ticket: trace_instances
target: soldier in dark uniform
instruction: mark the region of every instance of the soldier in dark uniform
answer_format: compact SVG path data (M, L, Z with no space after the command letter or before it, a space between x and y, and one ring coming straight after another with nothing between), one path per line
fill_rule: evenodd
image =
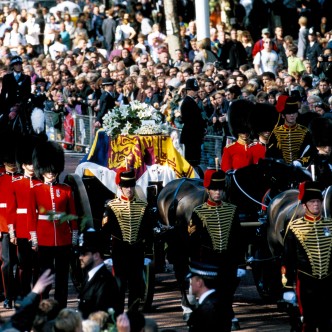
M251 111L249 115L249 123L251 128L251 132L254 138L254 142L249 145L250 158L251 158L250 164L252 163L257 164L260 158L264 160L270 136L274 128L277 124L278 120L278 113L275 107L272 105L264 103L257 103Z
M4 75L3 79L1 92L0 96L1 108L1 122L3 126L3 129L8 129L13 127L13 123L17 116L20 116L22 121L25 121L25 118L27 115L24 108L28 101L31 96L31 79L29 75L23 74L22 69L22 59L18 56L14 56L10 62L10 66L13 70L11 73ZM9 122L9 127L6 128Z
M148 208L147 203L135 197L135 190L136 182L135 171L124 168L119 168L116 177L115 181L119 188L121 196L107 202L103 220L103 230L110 234L112 239L112 257L115 276L120 283L121 302L121 307L123 312L125 300L125 293L128 284L128 307L132 310L137 310L140 303L139 300L143 296L142 282L144 263L144 256L152 254L153 232L153 227Z
M249 121L249 117L250 111L254 106L253 102L246 100L237 100L232 103L228 111L228 123L232 134L236 141L224 147L222 152L221 165L221 169L225 172L247 166L251 163L249 151L249 146L251 143Z
M307 128L297 123L298 111L298 102L296 98L292 97L288 97L282 112L282 116L285 124L275 127L270 138L266 153L266 157L269 157L277 159L283 159L286 163L290 164L292 163L297 166L302 166L306 167L309 163L311 158L314 153L314 148L311 135Z
M29 197L27 218L28 220L28 228L31 238L31 244L33 249L38 251L38 262L41 274L47 269L51 269L55 274L55 282L54 297L59 303L60 308L67 307L69 263L72 246L77 245L78 235L74 197L70 186L58 182L58 177L64 168L64 150L59 144L49 141L37 145L33 153L33 164L36 175L44 181L34 186ZM43 298L49 298L50 287L43 294Z
M11 187L13 183L19 176L15 160L15 154L17 142L13 134L9 134L1 138L1 146L0 148L5 169L5 171L0 174L0 242L1 262L2 260L1 268L2 280L5 297L4 303L3 305L5 309L12 309L13 305L13 301L16 296L15 287L15 280L13 270L16 263L16 250L15 245L10 242L10 232L9 225L12 221L8 219L8 208L9 204L8 200Z
M299 189L299 199L305 210L305 215L298 219L289 222L285 235L284 242L284 253L283 257L284 263L283 271L286 278L283 283L286 287L297 291L298 300L303 318L303 332L324 331L332 331L332 314L330 302L332 295L332 218L327 218L322 216L322 203L323 197L318 182L308 181L300 184Z
M108 311L109 308L113 308L116 315L123 313L120 310L121 305L120 292L116 280L104 263L105 239L102 233L91 229L81 234L79 241L79 247L81 268L86 272L86 281L83 285L79 295L79 300L78 309L82 314L83 319L87 319L90 314L97 311Z
M9 224L8 224L10 239L11 243L17 245L18 269L18 283L20 287L18 293L22 298L30 292L32 283L37 281L39 274L36 264L37 259L36 254L31 248L30 235L28 229L27 218L28 198L33 187L41 181L35 177L32 161L32 155L34 147L39 142L31 137L28 137L18 145L16 152L16 162L22 172L20 176L16 177L9 189L8 198L8 216ZM35 277L33 281L32 276L33 268L34 268Z
M181 105L181 114L182 118L183 126L180 139L180 143L184 144L185 148L184 157L194 168L200 164L201 154L201 145L202 145L205 132L205 123L202 117L201 111L197 104L195 100L199 86L197 80L194 78L189 78L186 82L186 88L187 94L183 101Z
M102 127L103 120L102 119L105 114L113 108L114 108L116 99L115 100L114 93L114 89L116 81L110 78L103 78L102 81L102 86L104 90L101 95L99 103L99 109L96 115L96 121L94 125L96 128Z
M193 210L192 217L188 226L190 249L190 260L201 262L208 264L217 265L219 269L218 286L218 290L222 296L227 308L223 314L227 322L230 331L232 323L233 313L232 306L233 296L239 281L237 277L237 268L244 256L244 242L242 237L237 207L229 203L223 202L222 197L225 186L225 174L223 171L207 170L204 176L204 183L208 196L208 200L204 203Z
M190 271L187 277L191 279L191 285L193 294L198 298L198 306L193 310L187 323L190 332L213 331L226 332L230 331L229 327L229 323L225 314L227 311L223 297L217 290L218 286L217 282L218 278L218 266L210 265L200 262L193 262L190 263L189 270Z
M309 129L312 134L314 144L316 148L316 154L314 155L308 168L311 171L313 179L317 181L321 184L324 189L332 185L332 163L331 159L332 145L332 119L322 117L318 117L313 119L309 125Z

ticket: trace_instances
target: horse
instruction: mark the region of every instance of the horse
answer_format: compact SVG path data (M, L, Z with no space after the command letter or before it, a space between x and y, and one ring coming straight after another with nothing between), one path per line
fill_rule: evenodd
M289 165L279 160L266 158L260 160L258 164L251 165L226 173L226 187L222 199L237 206L239 210L241 224L245 229L249 246L254 249L246 254L251 256L250 260L255 271L256 286L260 294L266 293L268 297L268 291L263 291L262 283L260 257L264 260L270 260L271 254L268 249L265 233L265 219L259 219L262 207L266 209L272 196L298 184L303 181L310 179L310 174L305 169ZM183 279L186 272L188 256L187 247L187 227L191 217L193 209L207 200L207 194L201 179L191 179L181 178L169 182L161 191L157 200L158 209L162 223L168 227L172 228L172 234L169 238L168 248L171 253L171 260L174 266L174 271L179 284L183 300L186 304L186 285ZM263 197L267 202L262 202ZM267 286L268 290L273 288ZM265 194L269 191L269 195Z

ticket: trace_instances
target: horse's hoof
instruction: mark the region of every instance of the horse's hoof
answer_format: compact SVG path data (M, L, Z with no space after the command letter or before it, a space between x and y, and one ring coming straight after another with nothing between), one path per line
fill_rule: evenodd
M183 320L186 322L189 320L191 313L184 313L183 316Z
M233 318L232 321L231 331L235 331L240 330L240 325L237 318Z

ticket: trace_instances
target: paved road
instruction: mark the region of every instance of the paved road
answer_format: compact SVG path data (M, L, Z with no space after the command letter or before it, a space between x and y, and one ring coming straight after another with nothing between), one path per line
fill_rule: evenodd
M257 293L252 277L251 270L247 269L247 274L242 280L235 295L234 304L234 308L236 315L240 323L241 331L246 332L271 332L286 332L290 331L287 314L279 312L275 304L264 304ZM155 294L151 313L145 313L146 317L155 319L159 326L160 330L174 329L177 331L187 331L186 325L182 318L182 310L180 304L180 293L177 286L176 281L172 272L162 273L156 275L156 279ZM65 171L61 176L61 181L66 174L74 171L83 155L78 155L66 154L66 166ZM77 303L77 294L69 279L69 298L68 305L76 309ZM0 313L1 317L8 317L13 314L13 310L7 310L0 308Z

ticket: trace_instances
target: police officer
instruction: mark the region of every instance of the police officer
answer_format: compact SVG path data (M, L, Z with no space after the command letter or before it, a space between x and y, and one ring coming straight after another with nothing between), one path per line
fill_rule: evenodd
M222 295L226 305L224 314L228 319L228 327L231 328L233 315L232 306L233 296L238 283L237 274L237 270L238 266L241 262L242 256L244 259L244 242L242 237L237 207L222 200L225 187L225 173L221 170L217 171L209 168L205 173L204 178L204 183L208 197L207 201L193 210L192 217L188 226L190 249L190 260L218 266L219 270L218 283L218 289Z
M138 309L143 293L142 282L144 263L144 255L152 255L153 230L152 222L150 218L147 203L135 197L135 190L136 182L135 171L124 168L118 168L115 180L120 192L120 197L114 199L107 202L103 220L103 230L110 234L112 239L112 257L115 276L120 281L121 305L123 312L125 300L125 293L128 284L128 307L133 311Z
M33 165L36 174L43 182L34 186L29 197L27 219L28 217L28 228L31 238L31 244L33 249L38 251L38 262L41 274L47 269L51 269L55 274L55 283L54 298L59 302L59 306L63 308L67 306L69 263L72 245L77 245L78 235L74 197L70 186L58 182L58 177L64 168L64 152L62 147L55 142L47 141L36 146L33 153ZM43 294L43 298L49 298L50 287Z
M1 112L3 117L2 121L3 124L9 121L13 122L13 121L19 114L22 118L25 116L24 111L25 110L20 107L25 105L28 101L31 96L31 79L29 75L23 74L22 69L22 58L18 56L13 56L10 62L10 66L13 72L4 75L0 97L1 105Z
M299 105L298 100L294 97L288 97L286 100L285 105L282 111L282 117L285 121L282 125L275 127L271 135L266 153L266 157L269 157L277 159L282 159L289 164L293 163L296 166L302 166L306 167L309 163L311 158L314 153L314 148L311 135L307 128L297 123Z
M303 332L319 331L332 331L332 313L330 304L332 292L332 218L327 218L322 216L322 204L323 198L319 182L308 181L300 184L299 189L299 198L300 202L303 206L305 213L303 217L289 222L285 235L284 242L284 271L286 279L284 283L288 288L297 290L298 300L303 318Z
M219 294L217 290L218 286L217 282L219 273L218 266L210 265L200 262L190 262L188 278L190 278L190 283L192 288L192 292L198 299L198 306L193 310L187 323L190 332L207 331L212 331L227 332L231 330L228 327L227 316L225 316L226 309L222 294Z
M105 239L102 233L94 230L95 229L89 229L81 234L79 241L79 247L81 267L87 275L86 281L83 285L79 295L79 303L78 308L84 319L88 318L89 314L98 311L108 311L109 308L113 308L117 316L120 312L121 303L119 289L116 280L104 263L104 254L106 246L104 245Z

